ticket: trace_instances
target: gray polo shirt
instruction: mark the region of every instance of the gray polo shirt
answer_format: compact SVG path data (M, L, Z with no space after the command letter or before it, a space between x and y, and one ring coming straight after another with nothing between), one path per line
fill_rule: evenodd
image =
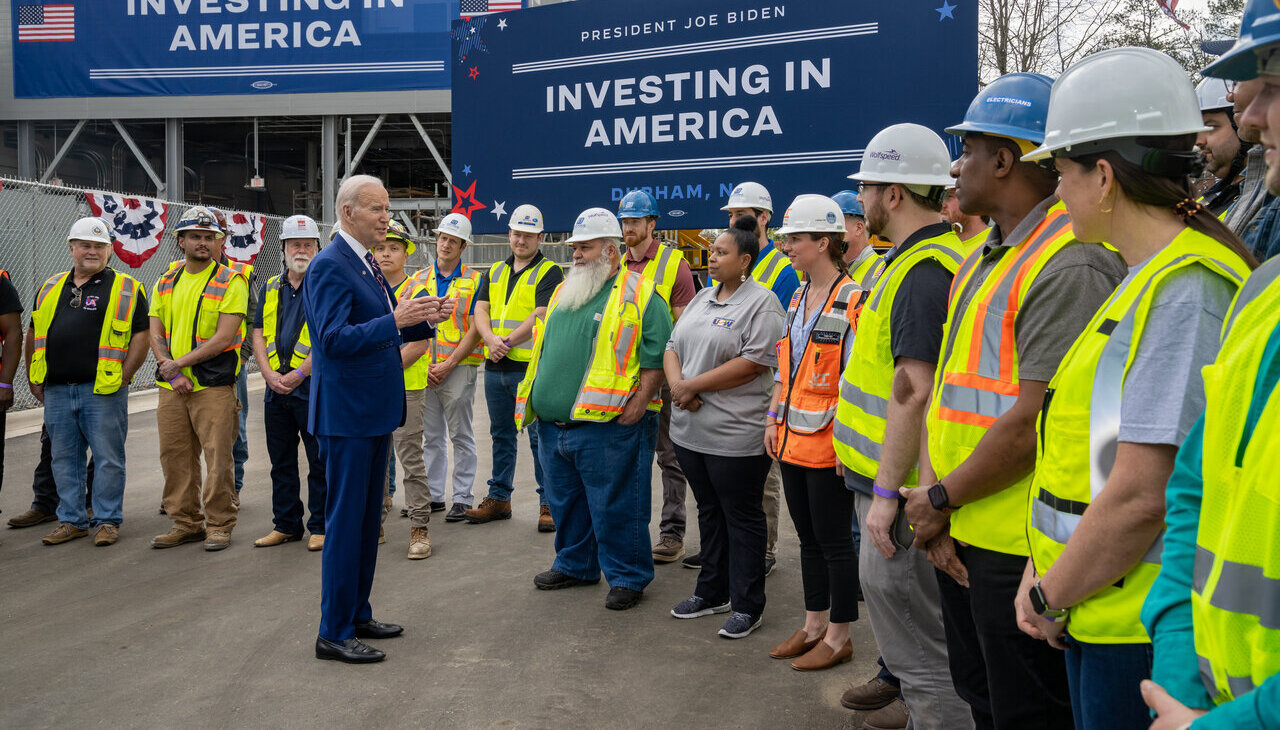
M703 288L692 299L677 322L666 348L679 355L683 377L687 379L712 370L739 356L769 368L751 381L735 388L701 393L703 404L695 413L673 407L670 426L670 437L675 444L688 449L718 456L737 457L762 455L767 411L773 387L773 369L777 367L776 343L783 336L785 315L775 293L749 278L724 302L715 301L720 286Z

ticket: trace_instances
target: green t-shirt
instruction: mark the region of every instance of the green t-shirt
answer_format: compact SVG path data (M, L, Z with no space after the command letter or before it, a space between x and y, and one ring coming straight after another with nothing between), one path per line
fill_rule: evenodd
M560 306L548 317L536 376L530 395L530 406L541 420L565 422L572 420L573 406L587 370L591 354L588 344L593 342L612 287L612 280L589 302L575 311ZM661 369L666 344L673 328L668 307L661 297L655 295L650 298L642 319L640 344L637 349L640 369Z

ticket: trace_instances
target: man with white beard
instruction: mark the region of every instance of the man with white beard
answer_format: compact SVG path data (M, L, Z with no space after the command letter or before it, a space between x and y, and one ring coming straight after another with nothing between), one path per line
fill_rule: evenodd
M546 319L535 325L532 358L517 392L516 413L517 429L530 424L536 429L546 497L558 529L555 537L556 557L552 568L534 577L535 586L543 591L598 583L602 571L611 588L605 602L606 609L623 610L636 606L655 572L648 547L651 500L651 467L657 436L663 354L673 325L669 309L649 278L620 266L621 227L611 211L595 207L580 214L568 242L574 248L574 266L551 300Z
M298 465L298 440L303 440L308 461L308 505L311 515L305 526L311 534L307 550L320 551L324 543L326 486L325 469L316 437L307 430L311 349L302 298L305 272L320 247L320 234L316 221L306 216L298 215L284 220L281 237L286 273L270 279L262 290L253 332L254 356L267 387L264 400L266 443L271 463L273 519L274 529L266 536L255 541L255 547L268 547L302 539L304 525Z

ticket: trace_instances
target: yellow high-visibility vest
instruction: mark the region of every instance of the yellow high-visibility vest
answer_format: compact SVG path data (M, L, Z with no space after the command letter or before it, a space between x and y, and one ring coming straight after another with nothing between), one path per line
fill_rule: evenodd
M429 384L428 373L432 360L429 349L411 365L404 369L405 390L420 390L426 388ZM423 282L412 277L408 277L393 289L396 301L402 298L411 299L416 297L427 289Z
M200 296L201 300L193 327L194 349L215 335L220 314L215 307L203 308L204 301L221 302L235 276L242 276L229 267L217 262L211 262L211 271ZM163 311L164 315L161 319L164 331L158 341L171 351L171 339L174 328L173 317L173 306L166 301L173 297L177 281L185 274L185 267L177 266L167 271L157 282L154 309ZM231 344L214 359L223 357L227 353L234 353L235 360L231 373L233 380L239 373L242 364L238 353L244 341L245 325L242 320ZM193 374L193 384L200 388L207 386ZM172 388L167 382L158 381L159 387ZM208 367L214 365L212 360L201 364Z
M137 305L137 295L140 288L139 282L129 275L116 271L99 340L93 393L106 396L116 392L124 385L122 370L132 336L132 321ZM67 271L52 277L45 282L38 295L36 308L31 316L35 337L29 377L32 383L43 384L47 375L47 335L58 308L59 293L71 272Z
M263 310L263 331L269 365L274 370L279 371L281 366L277 349L279 301L279 291L283 274L272 278L267 282ZM311 353L311 344L309 336L309 329L304 319L303 323L294 346L289 365L292 369L297 369Z
M654 283L655 290L670 307L671 303L671 297L684 257L678 250L663 244L659 244L657 255L648 261L644 267L642 273L644 277Z
M782 273L791 267L790 260L775 247L771 247L768 251L759 257L752 269L752 278L765 287L771 290ZM714 279L708 277L708 287L714 287L719 283Z
M870 291L873 287L885 268L884 259L869 244L859 257L854 261L849 273L851 279L864 291Z
M453 312L450 318L436 326L436 346L430 351L433 363L443 362L451 356L461 342L470 326L471 309L480 281L481 273L459 263L460 273L450 281L446 296L456 300ZM429 265L415 276L424 285L428 292L434 295L438 290L435 265ZM464 365L478 365L484 359L484 346L480 344L460 362Z
M1245 262L1219 242L1188 228L1121 284L1099 310L1065 356L1049 386L1040 423L1037 462L1031 485L1031 502L1026 525L1031 555L1041 576L1056 562L1091 502L1106 486L1117 444L1124 381L1137 350L1157 287L1168 277L1189 266L1202 266L1237 287L1250 272ZM1093 643L1138 643L1150 641L1140 620L1141 606L1160 569L1163 540L1158 538L1144 557L1116 584L1105 588L1071 608L1070 632L1077 640Z
M512 269L504 260L493 264L489 273L489 313L491 329L495 335L504 339L522 324L537 309L536 292L539 281L557 264L545 258L537 264L526 267L512 285L511 280ZM529 362L532 356L532 340L527 340L512 347L505 358L518 362ZM511 287L511 296L507 297L507 289ZM484 355L488 358L489 352L486 346Z

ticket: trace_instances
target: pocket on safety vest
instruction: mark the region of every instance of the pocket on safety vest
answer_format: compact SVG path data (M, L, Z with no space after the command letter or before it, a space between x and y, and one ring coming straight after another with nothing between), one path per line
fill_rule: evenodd
M841 364L841 345L837 343L829 345L819 345L815 343L812 366L809 370L808 377L804 388L815 396L829 396L834 399L839 397L839 383L842 371Z

